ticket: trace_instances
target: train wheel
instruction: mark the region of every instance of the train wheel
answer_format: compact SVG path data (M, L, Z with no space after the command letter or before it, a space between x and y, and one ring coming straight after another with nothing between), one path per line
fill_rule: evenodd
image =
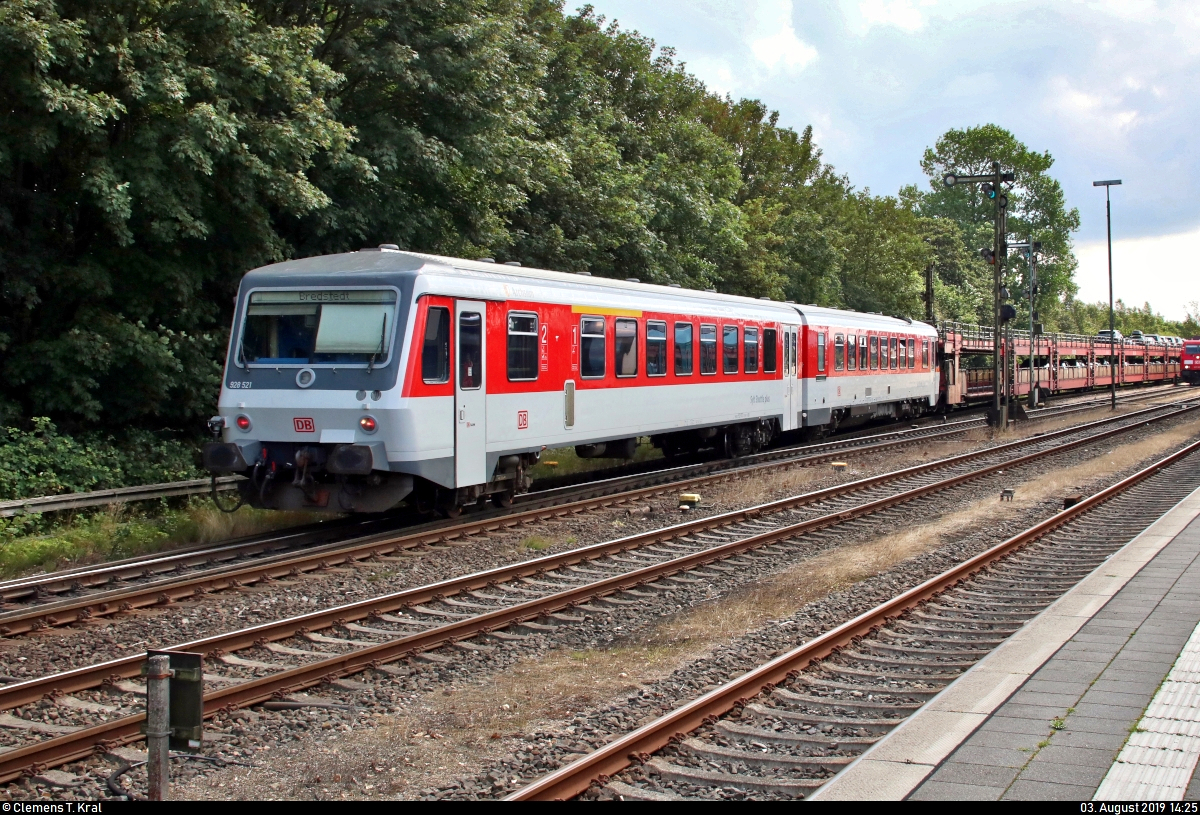
M462 512L462 507L457 504L450 505L446 505L439 508L440 513L447 519L454 519L459 517Z
M499 508L508 508L512 506L513 502L513 494L508 491L492 494L491 499L493 505Z

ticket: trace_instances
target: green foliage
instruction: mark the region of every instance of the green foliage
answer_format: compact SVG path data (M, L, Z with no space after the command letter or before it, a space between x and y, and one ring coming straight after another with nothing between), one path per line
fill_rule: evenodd
M941 170L981 171L995 159L1018 173L1010 226L1032 231L1052 255L1042 269L1041 310L1068 320L1063 302L1073 291L1070 234L1079 224L1048 172L1053 162L994 125L950 131L924 157L934 190L904 189L896 199L856 189L825 162L810 130L786 129L762 102L713 95L666 49L595 14L589 6L567 15L557 0L236 0L12 0L0 5L0 92L8 108L0 132L0 422L15 427L7 462L34 448L51 463L1 474L0 489L13 496L162 479L191 468L186 457L216 399L236 283L246 270L272 261L393 242L406 249L521 261L526 264L922 318L923 270L934 264L937 317L985 320L990 312L991 271L973 253L990 232L988 207L970 189L941 190ZM116 455L149 431L184 441L153 468ZM30 424L32 416L50 416L70 437Z
M260 11L234 0L132 0L16 0L0 5L0 91L9 109L0 124L0 345L3 353L0 422L47 412L73 426L177 426L197 419L215 396L228 307L237 278L246 269L291 253L275 222L326 208L331 200L307 175L318 153L325 164L366 176L366 164L348 153L354 131L335 117L325 98L343 79L313 53L324 37L319 26L272 26Z
M311 514L258 510L247 507L232 515L220 513L206 497L186 500L183 505L168 506L166 501L115 506L89 512L20 516L0 520L0 579L6 579L37 571L98 562L165 550L186 544L220 540L314 522Z
M113 437L90 433L73 437L60 434L48 418L40 417L33 420L33 430L28 432L13 428L0 428L0 500L4 500L112 488L134 484L166 482L203 477L193 462L194 448L179 441L162 441L144 431L132 431L118 442Z
M1129 306L1119 299L1114 302L1113 316L1116 329L1126 336L1135 330L1150 333L1188 338L1200 335L1200 309L1195 302L1190 304L1187 318L1183 321L1170 321L1154 311L1148 302L1141 307ZM1070 298L1065 304L1060 324L1064 331L1090 335L1109 327L1109 312L1107 303L1084 303Z
M1077 291L1073 276L1077 263L1072 251L1071 234L1079 229L1079 211L1066 208L1064 193L1058 181L1048 174L1054 160L1048 152L1031 151L1007 130L991 124L947 132L922 156L922 169L930 179L931 190L923 193L910 187L901 193L923 216L951 220L959 226L967 247L975 251L992 246L994 203L983 195L981 184L967 184L946 188L942 182L944 174L980 175L992 172L992 161L999 162L1003 171L1015 171L1016 180L1008 194L1008 231L1024 240L1029 236L1043 245L1037 271L1039 290L1035 305L1047 327L1057 327L1063 315L1062 303ZM1005 285L1015 294L1028 285L1025 257L1014 251L1006 267ZM991 323L991 303L989 297L977 319L985 323Z

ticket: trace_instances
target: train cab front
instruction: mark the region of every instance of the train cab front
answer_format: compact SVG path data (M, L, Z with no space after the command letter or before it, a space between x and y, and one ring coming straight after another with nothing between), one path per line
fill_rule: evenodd
M242 282L218 411L208 424L215 439L203 447L203 466L214 475L242 475L238 488L245 503L266 509L341 512L382 512L398 505L413 489L413 475L393 471L387 451L397 448L408 424L405 407L396 386L413 276L393 268L371 269L371 257L342 256L282 264L248 273Z

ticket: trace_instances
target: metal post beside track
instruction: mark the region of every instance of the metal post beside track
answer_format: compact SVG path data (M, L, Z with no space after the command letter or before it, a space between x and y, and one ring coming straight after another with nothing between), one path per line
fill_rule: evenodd
M153 655L148 658L146 702L146 735L148 751L147 773L148 779L148 799L152 801L166 801L169 791L169 771L170 703L169 688L171 672L169 665L169 657L165 655Z

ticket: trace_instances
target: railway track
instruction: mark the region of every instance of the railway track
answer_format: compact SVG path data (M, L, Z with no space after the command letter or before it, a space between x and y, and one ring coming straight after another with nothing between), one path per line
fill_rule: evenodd
M508 800L548 800L578 796L635 800L671 800L684 798L793 799L810 795L1025 623L1080 581L1200 484L1200 442L1194 442L1137 473L823 635L715 689L510 795Z
M812 465L849 454L862 455L950 437L984 426L981 418L964 420L776 449L735 460L719 460L609 478L582 485L568 486L521 496L512 511L483 513L461 522L436 522L398 531L396 519L342 519L296 530L148 556L0 582L0 636L10 636L172 602L206 593L304 574L402 550L459 539L493 531L652 497L673 490L699 488L716 480L753 474L767 467ZM1053 418L1091 407L1072 405L1035 411L1035 419ZM1161 396L1159 392L1135 396L1134 401Z
M220 673L206 677L205 713L255 704L369 669L389 672L391 662L449 644L486 651L488 639L503 639L583 620L579 615L637 603L673 582L692 583L740 568L756 558L772 560L786 554L809 551L830 528L927 499L986 476L1039 461L1195 410L1191 407L1158 407L950 458L744 510L696 520L668 528L182 644L177 649L203 652ZM88 756L100 744L108 747L139 740L141 687L136 681L143 659L138 655L0 687L0 711L0 724L0 781L12 780L33 767L56 765ZM53 723L38 712L45 697L56 701ZM105 685L110 693L100 698L93 691Z
M204 550L175 553L9 581L0 584L0 636L14 636L43 628L60 626L271 580L284 579L428 545L468 540L475 535L654 497L665 492L698 487L731 477L740 477L780 466L814 465L853 453L879 452L949 438L976 428L980 423L969 420L950 425L888 433L881 440L841 441L779 450L737 460L736 465L721 461L662 470L639 476L627 476L576 487L528 495L518 508L503 514L486 514L461 522L439 522L400 532L390 530L314 546L308 543L313 532L263 539Z

